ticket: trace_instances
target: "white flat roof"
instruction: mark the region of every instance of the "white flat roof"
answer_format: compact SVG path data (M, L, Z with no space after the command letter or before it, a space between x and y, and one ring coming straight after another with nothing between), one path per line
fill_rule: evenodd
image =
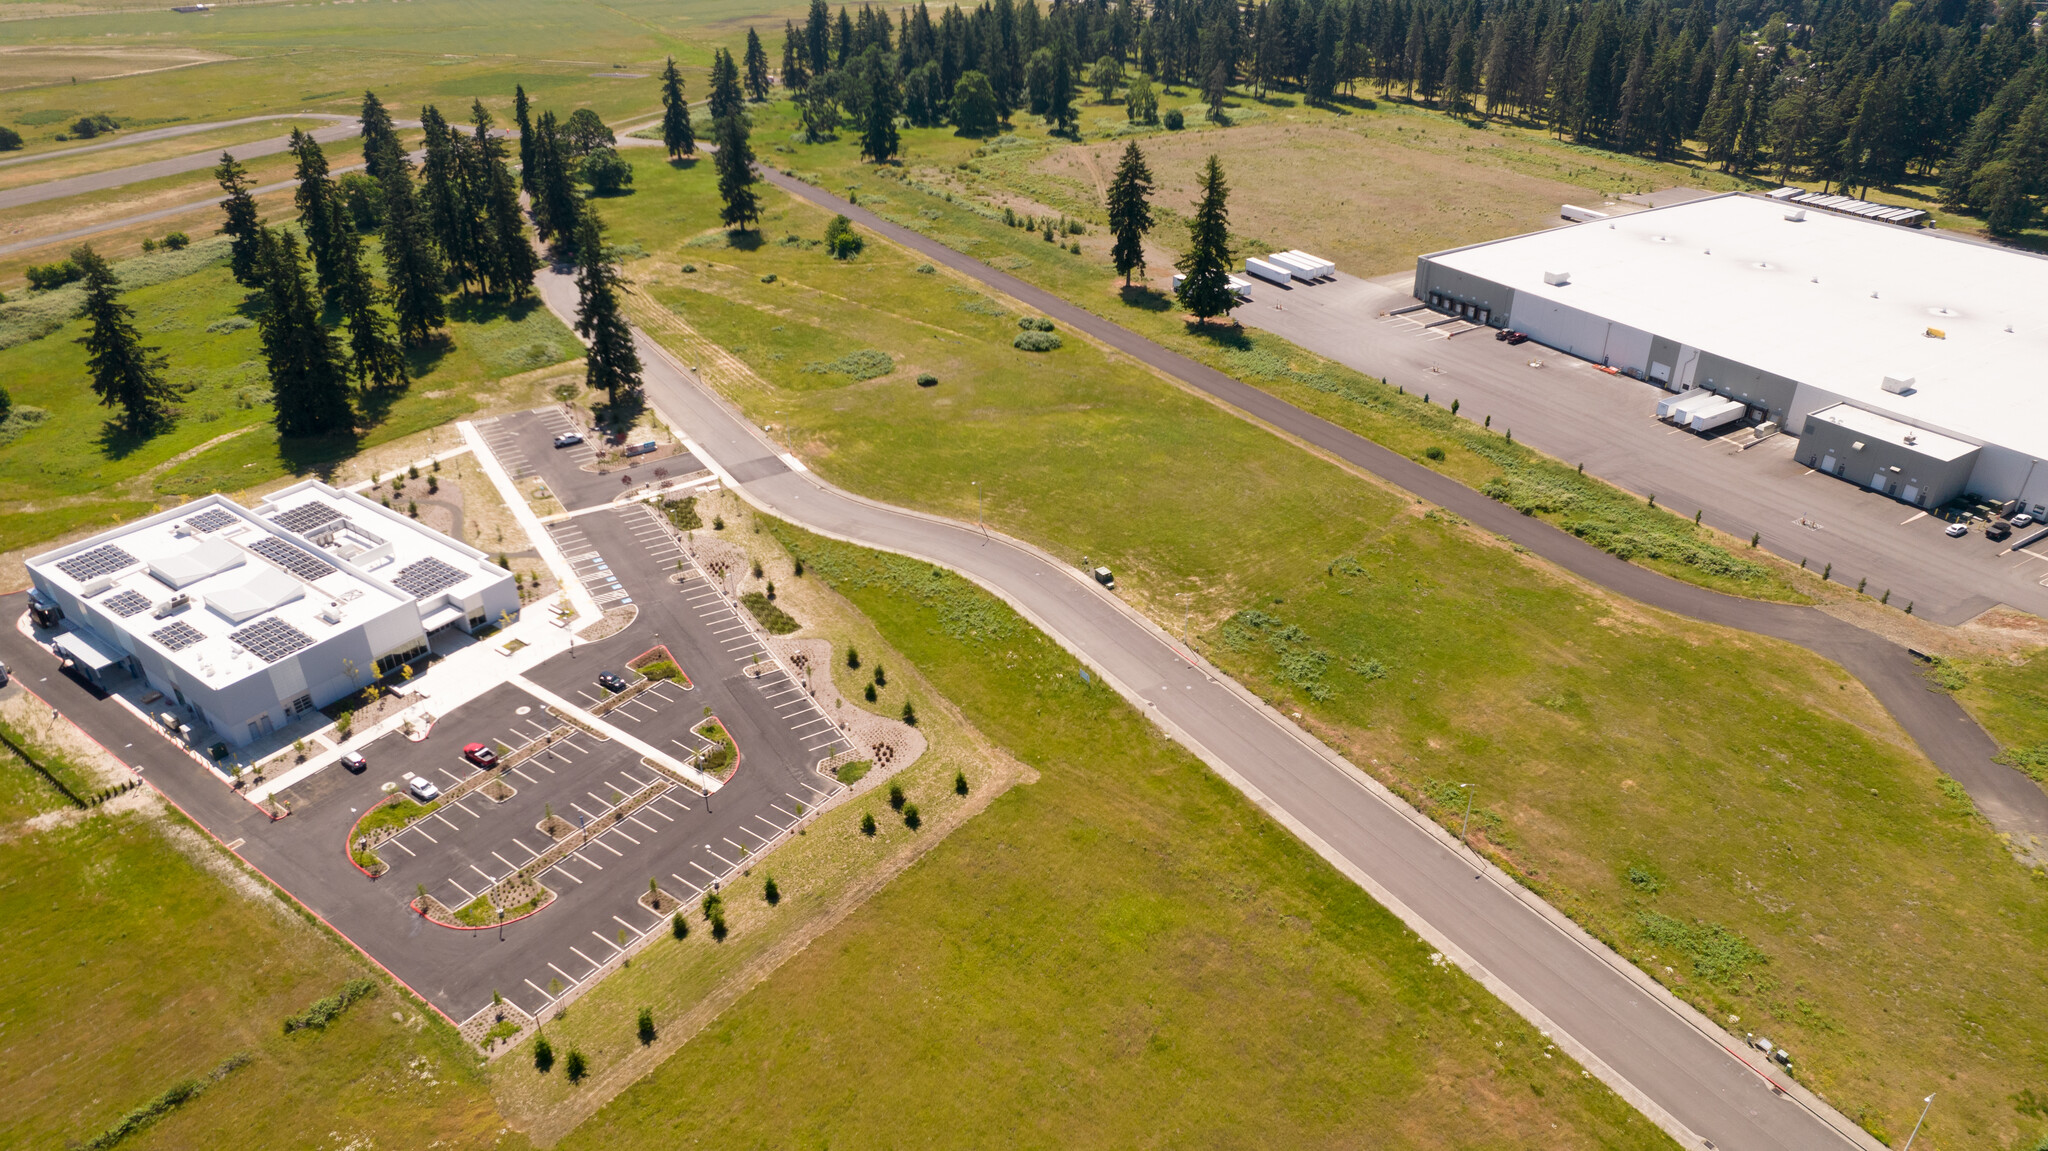
M1978 446L1962 441L1861 408L1846 401L1812 411L1806 418L1831 423L1873 440L1894 444L1943 462L1956 460L1978 450Z
M216 494L32 558L27 563L37 576L93 605L96 618L79 621L104 632L121 633L132 649L152 648L205 684L220 688L370 620L414 604L427 613L511 577L481 553L380 505L316 481L306 481L274 494L252 511ZM187 600L169 608L176 595Z
M2048 406L2038 403L2042 365L2048 362L2048 260L1917 230L1808 209L1802 222L1785 219L1794 206L1761 197L1730 194L1430 255L1430 261L1834 393L1856 404L1959 436L2048 458ZM1902 396L1882 389L1883 377L1914 378L1915 390ZM1544 272L1569 272L1566 285L1545 284Z

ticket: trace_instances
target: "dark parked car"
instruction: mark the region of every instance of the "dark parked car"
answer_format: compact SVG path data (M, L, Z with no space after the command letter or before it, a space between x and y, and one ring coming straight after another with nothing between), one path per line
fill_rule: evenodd
M465 746L462 753L464 758L479 767L490 768L497 764L498 758L494 750L481 743L472 743Z
M1518 345L1528 341L1529 337L1525 333L1511 330L1506 333L1505 340L1509 345Z
M624 691L628 685L626 680L615 672L606 671L600 673L597 677L598 684L609 691L616 693Z
M1994 541L2001 541L2009 537L2012 533L2012 525L2005 522L1994 522L1984 529L1985 538Z

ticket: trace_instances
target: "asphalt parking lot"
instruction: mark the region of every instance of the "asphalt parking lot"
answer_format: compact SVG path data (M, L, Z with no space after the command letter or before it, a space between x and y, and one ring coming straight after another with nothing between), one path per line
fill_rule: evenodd
M1428 327L1445 317L1432 313L1381 315L1411 305L1412 272L1365 281L1339 272L1332 282L1286 289L1255 283L1251 303L1236 310L1239 319L1355 369L1430 396L1440 406L1459 399L1462 416L1513 432L1517 440L1591 472L1684 515L1699 509L1704 522L1741 539L1758 533L1762 547L1817 571L1830 564L1837 581L1867 580L1871 595L1890 588L1893 606L1913 602L1916 613L1946 624L1960 623L1999 603L2048 616L2048 544L2006 554L2027 532L1999 544L1982 538L1980 524L1965 539L1946 539L1943 522L1912 507L1806 467L1795 437L1779 434L1744 450L1733 437L1697 435L1656 420L1654 406L1663 391L1531 342L1512 347L1462 323Z
M673 481L708 471L687 451L642 463L627 461L604 472L584 469L598 458L597 432L576 422L563 407L554 406L477 421L475 428L517 482L538 477L568 512L606 505L648 484ZM555 436L572 431L586 437L583 443L557 449L552 445Z

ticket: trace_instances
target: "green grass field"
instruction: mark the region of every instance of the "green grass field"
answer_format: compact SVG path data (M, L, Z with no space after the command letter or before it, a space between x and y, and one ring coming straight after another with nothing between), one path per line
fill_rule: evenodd
M1444 787L1474 782L1481 798L1478 833L1505 866L1708 1013L1769 1035L1795 1053L1801 1078L1877 1131L1909 1126L1919 1083L1956 1074L1946 1098L1953 1126L2010 1144L2037 1126L2011 1099L2039 1075L2048 997L2025 959L2048 941L2048 882L2017 867L1985 825L1957 804L1870 697L1834 667L1786 645L1681 624L1569 585L1506 546L1323 463L1077 339L1043 357L1011 350L1015 304L988 297L882 244L839 266L805 242L822 234L824 215L771 193L761 245L733 245L711 226L710 172L641 163L638 194L607 205L616 235L654 253L634 266L643 290L756 373L728 390L832 480L873 497L971 519L977 480L987 487L989 522L1072 561L1108 562L1128 595L1177 632L1186 615L1211 656L1430 812L1448 820ZM866 349L889 354L893 370L868 380L816 369ZM1683 700L1722 700L1748 723L1697 724ZM1897 977L1939 970L1944 995L1897 995ZM913 200L890 188L862 200L913 219ZM693 363L699 337L647 325ZM937 388L915 386L918 371L939 375Z
M180 1080L202 1076L239 1050L252 1061L122 1146L138 1148L274 1148L283 1134L320 1146L525 1145L518 1136L505 1136L474 1059L446 1025L425 1022L423 1008L387 983L324 1030L283 1035L282 1020L370 970L360 957L286 905L182 819L156 807L61 820L54 827L29 827L24 820L59 808L62 801L21 763L0 751L0 914L9 924L0 952L11 974L0 994L0 1144L23 1146L79 1146Z
M124 295L145 338L170 357L169 379L185 392L173 427L139 441L117 430L87 386L81 321L65 318L53 331L0 349L0 380L18 407L40 408L47 416L19 433L0 453L0 551L12 550L81 526L132 516L157 501L252 488L286 475L328 470L358 450L450 423L475 411L497 380L575 356L573 336L533 301L509 308L452 301L448 344L416 355L414 384L353 440L282 443L270 424L269 388L253 323L225 263L225 240L206 240L189 249L122 265L123 275L158 281ZM0 308L0 334L28 336L67 313L61 305L75 288Z
M564 1148L670 1146L679 1131L718 1146L970 1145L1112 1147L1182 1143L1410 1147L1671 1147L1668 1140L1462 974L1432 962L1428 946L1099 684L1083 684L1071 659L991 597L954 576L934 579L926 566L778 529L808 565L871 619L887 647L860 644L866 659L889 658L892 675L913 665L986 733L1040 772L1038 781L1012 788L577 1130ZM633 1005L716 961L699 922L692 937L602 987L556 1030L556 1055L594 1033L616 1053L630 1048ZM887 838L908 835L879 797L831 814L810 833L877 851L853 826L860 810L873 810ZM914 803L950 802L947 771L909 780ZM756 884L738 883L726 899L758 919L796 910L763 911ZM500 1081L538 1078L519 1051L493 1069Z
M1959 661L1945 665L1942 671L1961 680L1955 695L2004 749L1999 759L2026 772L2048 788L2048 661L2039 649L2014 660Z

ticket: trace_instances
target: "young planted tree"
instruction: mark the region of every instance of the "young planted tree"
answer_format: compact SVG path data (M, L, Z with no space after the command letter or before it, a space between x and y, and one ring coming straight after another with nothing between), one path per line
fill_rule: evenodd
M687 101L684 96L682 79L673 58L669 56L662 74L661 102L663 107L662 130L664 144L671 158L675 159L695 152L695 136Z
M766 102L772 84L769 62L761 40L754 28L748 28L744 58L744 85L749 98L755 102Z
M246 288L254 289L260 285L261 237L263 225L252 196L245 168L225 151L214 174L225 195L222 204L226 218L220 232L231 237L230 266L234 278Z
M291 235L266 228L261 231L260 276L268 307L259 321L261 340L271 382L276 426L281 434L292 438L352 431L355 415L350 402L347 371L321 318L309 286L296 240Z
M1145 267L1143 240L1154 224L1148 199L1153 189L1153 177L1137 144L1131 141L1127 146L1108 191L1107 208L1109 227L1114 237L1112 256L1117 271L1125 276L1126 287L1130 286L1132 273Z
M722 199L721 220L725 226L743 231L760 219L760 197L754 187L753 156L749 142L747 125L742 115L737 112L716 120L717 153L715 162L719 191Z
M619 287L623 284L611 255L604 250L603 226L594 205L584 204L575 242L580 267L576 282L579 298L576 331L590 342L586 352L586 386L606 392L610 418L616 422L627 410L636 410L641 392L641 367L630 328L620 311Z
M1182 303L1199 320L1227 314L1236 304L1235 294L1228 282L1234 255L1229 245L1227 196L1228 191L1218 157L1212 154L1200 179L1200 193L1196 210L1189 224L1189 247L1177 265L1185 277L1177 293Z
M1104 55L1097 60L1090 71L1089 78L1090 85L1096 89L1102 102L1107 103L1112 101L1118 88L1123 85L1124 73L1122 65L1114 56Z
M178 393L162 376L168 361L157 348L143 345L133 322L133 310L119 300L115 274L106 260L87 244L72 250L69 260L82 271L84 295L78 315L89 322L88 332L75 341L85 346L92 389L104 406L122 409L121 425L131 433L147 432L167 421Z
M329 168L320 145L307 133L295 128L290 136L290 149L297 158L295 201L300 213L300 223L323 296L332 303L344 267L356 242L352 223L329 174Z
M887 66L877 52L868 56L864 69L865 96L861 116L862 122L861 155L879 164L886 163L900 151L900 141L896 125L898 93Z

